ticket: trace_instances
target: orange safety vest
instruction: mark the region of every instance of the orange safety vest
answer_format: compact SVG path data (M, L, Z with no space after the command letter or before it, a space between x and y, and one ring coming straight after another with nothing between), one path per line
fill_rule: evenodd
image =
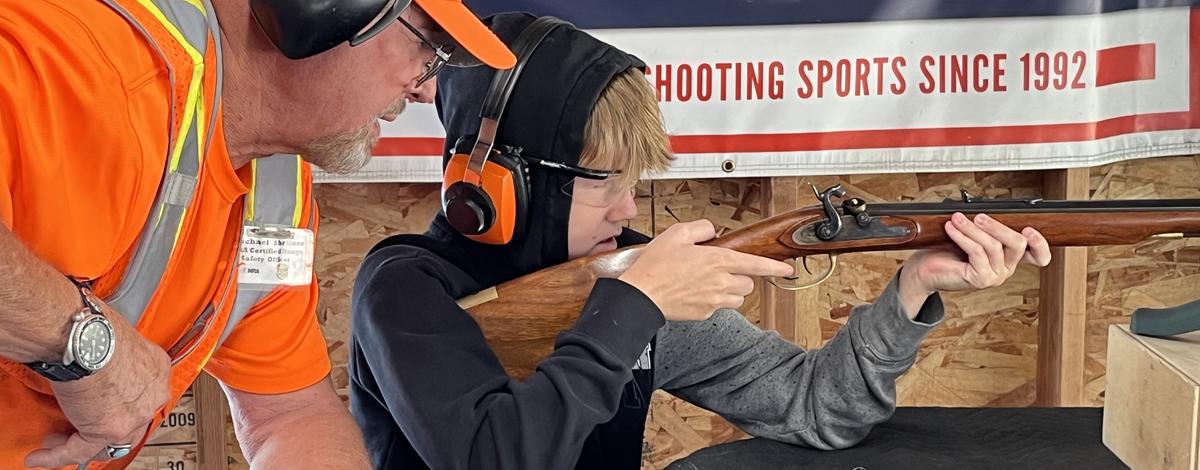
M204 160L209 154L219 116L222 72L217 18L207 0L101 0L131 24L157 52L169 71L172 90L169 145L163 175L154 203L122 276L105 277L97 281L96 292L105 294L105 300L141 330L141 321L155 302L171 302L160 297L159 284L170 271L174 253L193 218L189 216ZM157 414L145 437L136 445L138 449L172 409L237 323L269 292L237 290L238 244L235 239L225 261L218 288L205 309L186 321L189 326L167 350L172 361L169 401ZM278 155L253 161L250 187L242 204L243 224L258 226L311 227L314 222L313 204L307 204L309 177L307 165L295 155ZM0 358L0 405L30 418L19 423L22 438L40 440L45 434L71 431L54 399L47 381L24 366ZM138 454L134 452L129 456L110 463L91 462L88 469L123 468ZM4 387L5 378L20 380L28 390L23 392ZM0 468L15 458L22 462L24 455L8 455L0 448ZM24 453L27 446L0 442L0 447L12 447Z

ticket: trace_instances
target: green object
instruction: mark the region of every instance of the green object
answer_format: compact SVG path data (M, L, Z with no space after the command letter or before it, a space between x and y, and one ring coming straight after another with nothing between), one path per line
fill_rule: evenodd
M1139 308L1133 312L1129 330L1136 334L1150 336L1172 336L1200 330L1200 299L1182 305L1166 308Z

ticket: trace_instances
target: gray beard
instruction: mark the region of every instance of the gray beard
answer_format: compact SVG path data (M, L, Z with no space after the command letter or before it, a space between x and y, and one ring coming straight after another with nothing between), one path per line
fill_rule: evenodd
M319 167L326 172L336 174L347 174L359 170L369 162L375 141L371 138L372 124L367 126L318 139L308 144L300 154L307 161Z

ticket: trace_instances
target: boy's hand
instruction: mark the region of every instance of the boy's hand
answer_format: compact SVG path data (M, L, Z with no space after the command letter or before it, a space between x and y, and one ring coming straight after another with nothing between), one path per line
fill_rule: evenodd
M914 318L927 297L937 291L957 291L981 289L1000 285L1012 276L1018 264L1023 263L1044 267L1051 261L1050 247L1044 237L1034 229L1026 227L1019 233L983 214L978 214L973 221L956 212L945 226L946 232L959 249L938 249L918 251L903 264L899 284L900 298L910 319Z
M791 276L794 270L788 264L767 258L741 253L730 249L695 245L715 238L715 229L710 221L701 220L675 224L647 245L639 257L619 278L642 291L658 306L668 320L676 321L691 320L705 320L719 308L738 308L743 304L745 296L752 292L754 283L750 276Z

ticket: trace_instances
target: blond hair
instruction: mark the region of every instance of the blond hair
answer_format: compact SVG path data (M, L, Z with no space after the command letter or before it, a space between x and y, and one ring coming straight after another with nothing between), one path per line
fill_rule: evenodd
M606 170L620 170L620 185L621 189L632 189L643 175L666 170L674 158L663 123L655 92L641 70L637 68L631 68L616 76L600 94L585 128L583 148L579 164L584 167Z

